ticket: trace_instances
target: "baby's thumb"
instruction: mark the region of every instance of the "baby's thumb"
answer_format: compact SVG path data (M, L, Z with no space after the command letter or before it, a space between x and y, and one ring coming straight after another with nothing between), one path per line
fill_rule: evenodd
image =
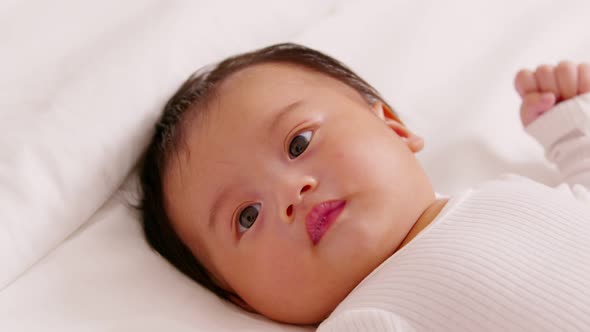
M549 92L541 93L536 92L534 93L529 93L523 97L520 112L521 120L524 127L528 126L531 123L535 120L541 115L550 109L555 104L556 98L554 94Z

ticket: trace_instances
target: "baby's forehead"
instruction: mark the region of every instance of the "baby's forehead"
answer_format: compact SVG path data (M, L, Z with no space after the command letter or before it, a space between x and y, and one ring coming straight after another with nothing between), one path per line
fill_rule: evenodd
M299 65L284 63L264 63L247 67L232 74L222 82L218 88L214 97L217 101L216 106L226 106L232 109L237 108L256 107L260 104L272 107L276 107L283 103L288 102L296 98L301 98L311 94L313 88L330 86L332 78Z
M357 90L337 79L325 73L298 64L282 62L268 62L250 66L232 74L221 83L216 92L215 97L216 101L211 105L213 109L206 111L223 115L228 115L227 109L232 112L247 109L254 109L257 113L266 110L278 109L297 100L304 100L309 103L319 99L343 97L357 103L366 104L366 101Z
M282 83L290 84L297 83L326 83L333 79L328 75L298 64L285 62L266 62L249 66L245 68L241 69L227 77L220 86L220 90L227 90L236 87L252 86L254 84L274 84L278 85Z

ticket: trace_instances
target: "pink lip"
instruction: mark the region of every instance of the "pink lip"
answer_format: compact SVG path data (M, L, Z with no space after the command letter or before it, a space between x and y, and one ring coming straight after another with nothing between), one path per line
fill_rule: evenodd
M307 215L305 221L308 234L314 245L318 243L329 227L338 216L343 209L346 203L344 200L334 200L332 201L326 201L315 205Z

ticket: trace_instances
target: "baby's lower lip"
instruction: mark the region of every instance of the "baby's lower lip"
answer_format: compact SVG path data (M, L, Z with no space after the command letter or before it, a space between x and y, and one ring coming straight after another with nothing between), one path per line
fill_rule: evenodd
M317 205L310 211L306 217L306 227L308 234L314 245L318 243L333 222L335 221L346 205L346 201L342 200L331 201L323 202Z

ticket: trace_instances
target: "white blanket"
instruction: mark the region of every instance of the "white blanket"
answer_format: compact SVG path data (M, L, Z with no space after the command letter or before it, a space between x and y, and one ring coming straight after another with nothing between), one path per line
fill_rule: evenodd
M520 173L553 185L557 175L544 159L542 149L521 130L518 114L519 99L513 88L513 76L519 68L565 60L590 61L590 46L586 34L590 3L586 1L383 1L316 1L280 2L268 0L246 1L117 1L83 2L68 0L52 2L38 1L5 1L0 4L0 74L0 310L0 330L40 331L217 330L309 330L313 327L292 327L278 324L228 305L175 271L146 245L136 215L125 203L134 199L135 181L134 166L151 133L152 126L167 98L194 69L232 54L283 41L298 42L330 54L347 64L384 94L412 130L425 137L425 150L418 154L437 191L452 196L468 186L505 172Z

